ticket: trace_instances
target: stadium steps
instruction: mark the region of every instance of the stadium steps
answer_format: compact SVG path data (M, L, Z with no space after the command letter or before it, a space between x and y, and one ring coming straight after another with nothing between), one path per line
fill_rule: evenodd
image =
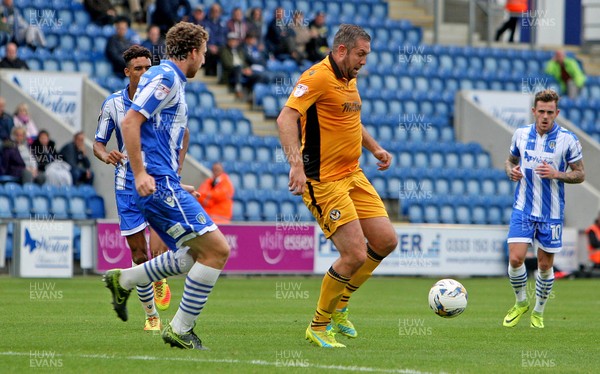
M249 120L252 125L253 134L261 136L278 136L276 121L271 119L265 119L263 111L257 111L251 110L250 105L246 103L237 101L232 93L230 93L225 85L218 84L218 79L215 77L205 77L202 69L194 80L198 80L206 84L207 88L214 96L218 107L225 109L238 109L242 111L245 118Z
M427 10L417 5L417 1L413 0L395 0L393 1L388 1L388 10L389 18L394 20L407 19L411 21L414 25L429 29L433 28L434 18L432 14L428 14Z

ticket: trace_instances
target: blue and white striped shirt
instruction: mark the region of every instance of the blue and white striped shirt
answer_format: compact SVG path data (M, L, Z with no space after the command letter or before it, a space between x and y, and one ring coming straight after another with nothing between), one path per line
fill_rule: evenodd
M141 77L131 108L144 116L148 119L141 127L141 137L142 155L147 173L153 176L170 176L178 181L179 153L182 147L184 133L187 126L187 116L188 110L185 98L185 88L186 78L182 71L171 61L163 60L160 65L152 67Z
M121 124L124 117L131 105L131 101L128 96L129 84L125 89L116 92L107 97L102 106L101 112L98 120L98 124L95 136L95 140L106 145L109 141L114 130L118 146L118 150L123 154L127 155L121 131ZM133 190L133 174L126 158L115 168L115 187L116 193L131 193Z
M575 134L561 127L555 123L552 129L547 133L541 136L537 133L535 123L517 129L513 136L510 149L512 155L520 158L520 166L523 177L519 182L516 190L514 208L537 220L544 221L559 219L563 220L564 208L564 182L554 179L543 179L535 173L535 169L545 161L560 172L565 172L570 164L582 159L582 148Z

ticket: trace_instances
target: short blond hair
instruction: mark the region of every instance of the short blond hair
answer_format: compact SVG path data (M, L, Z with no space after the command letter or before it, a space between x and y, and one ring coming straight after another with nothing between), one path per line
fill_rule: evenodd
M193 24L188 22L179 22L168 30L166 37L167 57L178 60L183 60L195 49L199 50L203 44L207 43L209 36L207 31L202 26Z
M538 101L549 103L550 102L555 102L558 108L559 96L556 91L555 91L551 89L546 89L536 93L534 101L534 109L536 106Z

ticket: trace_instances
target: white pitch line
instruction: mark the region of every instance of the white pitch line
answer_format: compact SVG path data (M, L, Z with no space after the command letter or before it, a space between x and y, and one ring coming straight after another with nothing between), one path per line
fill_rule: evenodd
M261 360L216 359L200 358L179 358L167 357L145 356L121 356L102 354L53 354L52 358L57 357L71 357L91 359L103 359L112 360L116 359L148 361L173 361L186 362L209 363L220 363L263 366L269 366L285 368L297 367L344 371L357 372L389 373L398 374L427 374L424 372L407 369L389 369L368 367L356 366L330 365L303 363L298 363L298 365L286 365L283 363ZM7 351L5 352L0 352L0 356L30 356L31 353Z

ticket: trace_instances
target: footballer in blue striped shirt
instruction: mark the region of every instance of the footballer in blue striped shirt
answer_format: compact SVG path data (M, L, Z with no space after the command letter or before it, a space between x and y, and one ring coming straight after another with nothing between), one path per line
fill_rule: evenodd
M527 299L527 274L524 262L529 245L537 249L538 265L538 273L536 279L535 305L530 319L530 326L534 328L544 328L543 312L553 286L554 278L553 268L554 254L562 250L562 231L564 215L564 183L573 184L582 183L585 178L583 162L582 148L576 135L558 125L555 120L559 113L558 105L559 97L555 91L547 89L539 92L535 95L533 112L535 123L517 129L512 138L509 157L506 162L506 172L509 178L517 184L508 235L509 257L508 275L516 297L516 303L509 311L502 324L507 327L514 327L528 310L530 305Z
M105 275L105 283L112 293L114 310L121 319L127 320L126 301L132 288L174 275L187 273L182 299L174 317L161 333L164 342L182 349L205 349L193 328L229 256L229 247L223 235L195 198L181 187L178 171L187 123L188 109L185 98L185 85L188 78L193 78L204 62L207 48L208 34L201 26L181 21L169 30L166 37L167 59L149 69L141 78L131 106L122 122L122 132L135 184L133 195L135 203L151 226L171 250L140 265L128 269L108 271Z

